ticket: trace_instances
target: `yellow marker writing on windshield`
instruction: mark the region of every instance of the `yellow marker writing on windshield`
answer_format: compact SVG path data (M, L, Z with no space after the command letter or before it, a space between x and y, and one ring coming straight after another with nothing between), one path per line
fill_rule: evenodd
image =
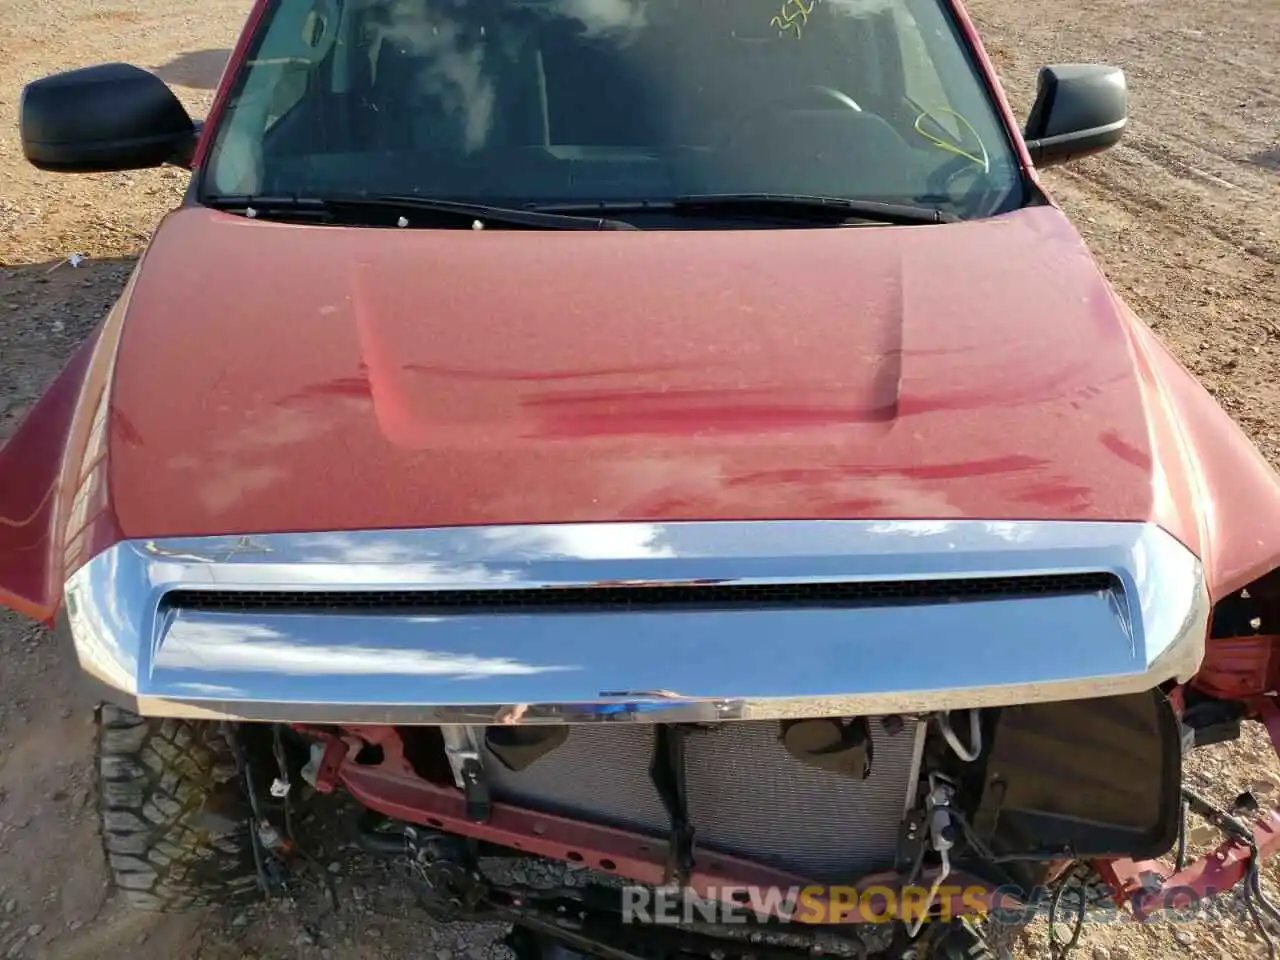
M939 149L969 160L985 172L989 172L990 162L986 147L976 129L969 120L954 110L943 107L936 107L920 113L914 125L915 132ZM926 131L922 127L924 120L932 118L932 114L946 114L954 117L972 133L981 155L976 154Z
M799 39L802 35L802 29L807 23L809 18L817 4L818 0L811 0L807 7L803 0L787 0L778 14L771 19L770 24L778 29L781 35L794 31L795 38Z

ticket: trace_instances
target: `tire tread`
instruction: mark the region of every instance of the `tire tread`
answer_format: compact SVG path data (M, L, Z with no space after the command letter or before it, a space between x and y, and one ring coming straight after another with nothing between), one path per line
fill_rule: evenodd
M239 785L234 756L222 726L214 722L143 718L114 705L104 705L100 710L97 772L101 836L107 862L116 885L135 908L151 911L172 912L215 904L237 904L253 898L258 892L243 793Z

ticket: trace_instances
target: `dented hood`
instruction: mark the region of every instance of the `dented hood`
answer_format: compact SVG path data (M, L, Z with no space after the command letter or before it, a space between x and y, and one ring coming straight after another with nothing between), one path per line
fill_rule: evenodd
M537 522L775 518L1148 519L1166 476L1153 469L1152 415L1127 323L1076 233L1057 210L1039 207L988 221L935 226L797 230L562 232L357 229L273 224L192 208L170 216L153 242L128 302L110 393L109 487L120 536L133 537Z

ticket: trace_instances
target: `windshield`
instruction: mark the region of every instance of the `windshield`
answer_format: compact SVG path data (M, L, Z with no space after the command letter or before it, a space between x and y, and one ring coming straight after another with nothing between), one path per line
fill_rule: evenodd
M965 218L990 215L1021 195L1019 170L998 115L942 0L273 0L259 26L215 132L200 188L203 196L333 197L406 195L501 206L624 204L694 195L761 194L816 196L926 205Z

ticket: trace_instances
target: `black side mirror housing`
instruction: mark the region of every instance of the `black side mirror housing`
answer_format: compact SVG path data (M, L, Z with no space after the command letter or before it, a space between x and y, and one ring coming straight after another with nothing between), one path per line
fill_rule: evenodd
M190 165L199 130L173 92L155 75L129 64L113 63L56 74L28 84L22 93L19 126L24 155L38 169L68 172L99 172L156 167L167 163Z
M1090 64L1062 64L1043 67L1039 73L1037 97L1026 123L1024 137L1033 162L1040 167L1050 166L1106 150L1120 140L1127 122L1128 104L1126 80L1122 70L1113 66Z

